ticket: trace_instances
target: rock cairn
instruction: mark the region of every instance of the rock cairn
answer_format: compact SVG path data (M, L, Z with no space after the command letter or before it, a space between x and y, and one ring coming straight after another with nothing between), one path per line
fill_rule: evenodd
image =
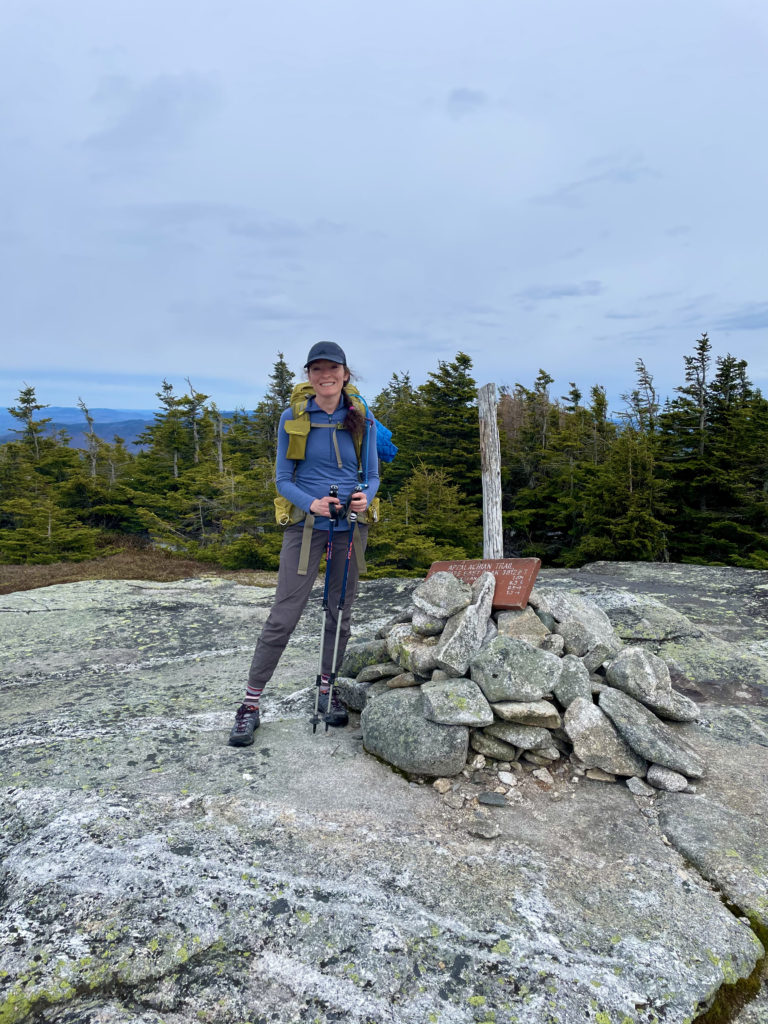
M445 787L458 774L496 762L499 803L526 761L542 784L552 784L552 769L567 764L569 771L606 782L624 778L632 792L645 796L657 789L684 791L705 772L702 758L681 734L680 724L697 719L697 705L673 689L668 664L640 646L624 647L603 611L589 600L566 591L532 592L525 610L491 612L496 579L491 573L482 574L472 586L446 572L438 572L414 589L412 606L389 622L373 641L349 647L337 683L340 698L352 709L361 711L362 742L368 751L408 774L438 778Z

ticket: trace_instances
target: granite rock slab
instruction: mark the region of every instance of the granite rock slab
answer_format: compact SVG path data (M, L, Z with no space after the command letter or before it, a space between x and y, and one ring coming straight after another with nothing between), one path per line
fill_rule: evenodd
M458 774L466 764L469 735L468 729L462 725L439 724L424 717L424 698L420 689L405 688L391 690L366 705L361 715L363 745L367 751L404 771L434 776L452 777Z
M551 744L551 736L547 728L518 724L514 722L502 721L497 721L485 728L486 734L501 740L505 743L523 750L532 750L547 747Z
M451 573L440 571L419 583L413 591L412 598L414 605L429 616L440 619L447 619L469 606L472 601L472 587L467 583L458 579Z
M420 686L423 699L423 713L428 720L446 725L465 725L479 728L491 724L494 720L494 712L477 685L469 679L459 678L443 681L431 681Z
M692 778L698 778L705 774L706 767L703 758L684 738L669 725L660 720L642 704L621 691L608 688L599 694L599 706L608 716L631 748L649 762L659 764Z
M553 615L556 621L555 631L564 637L567 653L572 653L582 656L597 645L602 643L609 651L616 652L621 648L622 644L605 612L591 599L568 590L545 590L537 585L536 590L539 610L548 612Z
M456 676L461 676L466 673L471 659L480 649L484 642L489 629L489 621L496 582L492 573L486 571L475 581L471 589L473 603L449 618L438 644L435 655L436 666Z
M510 610L500 611L496 618L498 633L503 636L521 638L537 647L550 632L530 606L520 610Z
M447 621L447 617L436 616L428 613L417 607L416 607L412 616L411 621L414 632L420 635L426 636L439 635L442 631Z
M484 730L473 730L470 735L470 745L473 750L488 757L501 761L515 761L519 755L518 749L513 745L507 743Z
M493 713L503 720L531 726L538 726L550 729L559 729L562 724L561 716L556 707L550 701L540 701L528 702L509 701L492 704Z
M199 580L160 585L140 581L78 584L0 598L0 631L5 645L0 706L0 746L4 763L0 809L3 874L0 914L0 987L17 1024L107 1024L252 1020L254 1012L274 1021L422 1024L426 1021L550 1024L553 1003L561 1024L582 1024L586 1020L679 1023L700 1013L725 982L749 973L761 952L753 932L729 910L690 860L660 838L625 787L583 782L563 791L562 779L542 788L522 772L515 803L489 808L483 820L448 805L430 787L417 786L364 752L354 727L312 734L308 716L320 624L319 603L308 607L264 697L262 724L253 747L238 751L225 743L258 628L269 611L272 594L226 581ZM699 724L683 727L706 757L708 772L695 794L737 813L766 820L763 727L758 704L724 708L710 701ZM354 614L359 640L376 633L413 584L363 580ZM729 902L749 907L755 872L731 871ZM681 794L667 813L682 816L689 794ZM755 1004L740 1011L745 1024L755 1024ZM63 699L51 708L52 685Z
M436 656L437 644L437 636L424 637L414 632L411 622L395 625L390 631L387 638L387 648L389 657L403 669L425 677L437 666Z
M562 672L562 660L554 654L542 651L523 640L498 636L471 659L469 666L471 677L480 686L489 702L494 703L509 700L531 701L543 698L555 688Z
M589 672L579 657L567 653L562 659L561 675L553 687L555 696L561 705L566 708L578 697L589 700L592 693L592 687Z
M573 743L574 751L582 763L589 767L596 767L615 775L644 777L647 767L646 761L629 746L606 714L590 700L576 697L565 712L563 728Z
M612 659L606 671L606 681L612 686L619 689L638 700L660 717L678 721L695 721L698 716L697 705L689 698L673 690L669 668L662 659L641 647L626 647Z

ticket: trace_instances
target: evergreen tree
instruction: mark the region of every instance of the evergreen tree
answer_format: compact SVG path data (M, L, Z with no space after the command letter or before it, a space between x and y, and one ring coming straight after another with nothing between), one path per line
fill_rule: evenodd
M268 446L258 426L256 416L249 414L244 408L238 408L225 422L226 430L223 437L223 457L229 467L238 472L243 472L257 463L259 459L264 458Z
M47 563L65 559L74 560L93 556L99 536L97 531L81 525L75 516L67 510L62 501L62 488L69 479L82 471L79 453L68 447L66 434L61 432L53 436L46 436L43 429L50 419L36 420L34 414L47 407L37 402L34 387L27 386L20 392L18 406L8 410L25 425L14 433L20 434L20 440L0 446L0 561L8 563Z
M294 384L294 374L289 370L282 352L278 352L278 357L269 376L270 383L264 399L258 404L253 414L254 428L261 441L259 455L266 458L274 464L276 457L278 432L280 417L289 404Z
M261 458L247 473L239 474L227 471L219 478L216 511L215 532L207 547L189 548L191 554L216 561L228 568L277 569L279 562L279 553L282 540L282 531L278 531L274 518L274 467L271 461Z
M371 408L377 419L391 430L394 430L394 425L403 408L413 403L414 397L414 392L409 373L398 374L394 371L388 383L371 404Z
M209 414L210 420L212 427L212 442L214 455L217 469L220 474L224 474L224 455L225 433L225 419L215 403L211 403Z
M2 516L11 523L0 532L0 562L15 564L25 563L44 564L60 561L77 561L96 556L99 534L97 530L81 525L75 517L60 505L55 492L47 490L32 497L21 497L13 498L2 503Z
M418 388L421 399L418 418L420 433L418 457L425 465L445 470L451 483L455 484L465 499L480 507L482 503L482 489L477 406L477 383L471 375L472 363L469 356L460 351L452 362L439 361L438 370L428 374L428 380Z
M518 555L535 555L552 562L566 543L570 524L576 473L583 443L578 432L583 428L583 415L578 389L572 384L568 400L573 410L569 412L549 398L549 388L554 379L541 369L531 390L517 383L513 392L503 391L500 405L502 462L502 502L506 549Z
M656 424L659 404L652 376L641 359L636 361L636 387L623 397L625 408L619 415L622 425L615 430L609 444L602 449L602 457L583 474L578 529L574 532L573 543L561 558L565 565L577 565L594 559L667 560L667 545L669 505L666 499L666 486L659 473L659 436ZM605 413L604 392L592 390L601 422Z
M94 430L94 420L82 398L78 398L77 404L86 419L87 429L85 433L86 443L87 446L86 451L91 477L96 478L100 444L99 443L101 439L97 436Z
M414 390L408 373L393 373L388 383L371 404L372 413L393 433L393 439L399 449L398 456L393 462L380 464L380 495L384 498L390 498L400 490L418 463L421 453L422 407L423 403L422 396Z
M159 474L162 479L167 479L169 472L174 481L178 479L183 465L192 461L191 457L194 450L194 442L187 428L190 420L189 404L174 394L173 385L163 378L161 389L156 395L160 402L161 408L155 415L154 422L141 433L135 443L146 447L147 459L143 460L152 476Z
M685 380L662 410L652 376L641 359L636 361L634 386L623 396L624 410L611 419L604 387L593 385L586 400L575 381L558 401L550 398L551 376L541 369L532 386L502 390L499 404L506 553L540 556L548 563L572 565L595 559L672 559L768 568L768 403L749 380L746 361L727 355L714 361L708 337L703 334L684 363ZM117 536L138 533L180 552L234 567L276 568L282 534L273 523L274 457L278 418L290 395L293 377L279 352L266 397L251 415L240 409L227 419L187 378L189 393L178 398L166 380L158 394L161 408L139 441L141 450L132 457L119 437L111 445L97 436L86 402L77 399L87 425L85 450L71 449L65 432L49 433L33 388L25 385L11 411L18 423L16 439L0 446L0 561L28 562L91 557ZM421 573L434 561L481 555L480 472L476 393L469 357L459 352L453 362L441 362L425 383L414 388L408 373L394 374L371 408L392 431L401 450L395 462L382 468L382 522L370 532L371 564L376 575Z
M676 507L675 530L671 537L671 557L676 560L744 565L761 568L768 564L766 553L768 548L767 471L766 402L747 377L747 363L730 355L717 358L715 376L710 375L711 346L705 333L697 342L693 356L685 357L685 385L677 389L678 397L666 405L661 420L670 497Z
M22 439L34 452L35 460L40 458L40 440L44 434L46 424L51 422L50 418L35 419L36 413L49 406L37 402L34 387L26 385L20 392L17 400L19 405L8 408L8 412L16 419L23 423L24 427L18 430L11 428L11 432L21 435Z
M589 461L594 465L598 465L603 462L615 434L614 426L608 419L608 402L605 387L595 384L590 390L589 422L590 426L589 447Z
M381 502L381 521L369 534L370 575L408 575L418 572L425 572L434 561L482 557L482 530L479 511L465 501L459 489L450 482L445 471L421 465L411 475L407 483L392 500Z
M196 466L200 462L201 442L201 424L209 425L211 420L206 416L205 403L209 396L195 390L188 376L186 380L189 387L189 392L177 400L178 407L182 412L183 420L191 436L193 462Z

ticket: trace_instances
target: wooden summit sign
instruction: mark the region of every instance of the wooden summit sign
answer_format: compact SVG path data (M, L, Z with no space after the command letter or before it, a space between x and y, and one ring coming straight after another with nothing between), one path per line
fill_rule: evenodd
M541 561L537 558L521 558L519 559L486 559L443 561L432 563L426 578L439 571L447 571L463 581L471 584L487 571L493 573L496 579L496 585L492 607L502 609L524 609L541 566Z

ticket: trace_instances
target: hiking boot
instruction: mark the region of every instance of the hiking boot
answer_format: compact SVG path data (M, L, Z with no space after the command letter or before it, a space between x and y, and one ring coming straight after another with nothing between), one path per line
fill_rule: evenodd
M330 710L328 707L328 693L319 693L318 712L323 715L325 722L330 726L339 727L347 725L349 719L346 709L339 699L336 689L334 689L330 703Z
M233 746L244 746L251 745L254 741L254 732L260 725L259 709L242 704L237 710L234 724L230 733L228 743Z

